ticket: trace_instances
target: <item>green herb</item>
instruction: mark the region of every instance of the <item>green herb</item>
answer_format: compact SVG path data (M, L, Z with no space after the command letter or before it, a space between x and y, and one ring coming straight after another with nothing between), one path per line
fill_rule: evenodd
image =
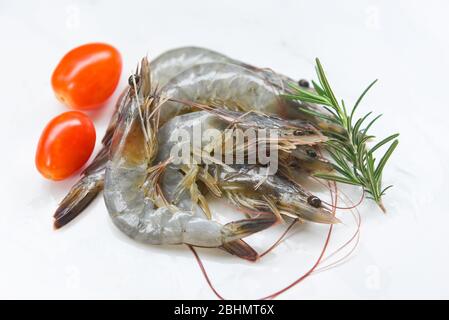
M322 105L328 111L328 115L312 110L303 110L304 112L323 119L333 124L342 130L324 131L330 139L325 145L327 150L335 162L334 167L338 174L316 174L317 177L325 179L358 186L361 186L371 199L375 201L385 213L385 208L382 202L382 197L391 186L382 187L382 172L389 158L399 143L397 138L400 134L394 134L386 138L369 148L367 142L376 137L368 134L368 130L381 115L374 118L365 126L364 125L373 112L368 113L359 119L354 119L355 112L363 98L366 94L377 81L373 81L360 96L351 110L347 108L343 99L340 104L331 88L319 59L316 58L316 67L319 83L312 81L315 92L302 89L295 84L291 84L294 93L285 96L290 99ZM373 153L389 143L388 149L377 162Z

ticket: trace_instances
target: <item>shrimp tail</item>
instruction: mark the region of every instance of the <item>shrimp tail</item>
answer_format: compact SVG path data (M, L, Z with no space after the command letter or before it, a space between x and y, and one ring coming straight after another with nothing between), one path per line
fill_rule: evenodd
M222 245L222 249L233 255L235 255L243 259L254 262L255 261L259 258L259 254L248 244L244 241L240 239L241 240L237 240L226 243Z
M60 203L54 215L54 228L59 229L68 223L80 214L95 198L103 189L104 183L104 175L106 166L109 156L109 146L103 146L103 147L91 163L82 173L82 178L73 186L69 192Z
M76 217L93 201L100 191L102 191L104 183L104 169L92 175L85 175L73 186L69 192L61 202L54 215L54 228L59 229L68 223Z
M270 215L267 217L256 218L250 219L244 219L236 221L231 222L224 225L222 231L225 241L225 242L229 242L243 238L268 228L276 223L278 221L274 215Z

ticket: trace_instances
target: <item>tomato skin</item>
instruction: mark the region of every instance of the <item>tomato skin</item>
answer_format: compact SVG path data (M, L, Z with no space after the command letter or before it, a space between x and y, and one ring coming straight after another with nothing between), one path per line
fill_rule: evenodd
M114 92L116 88L120 78L122 67L122 60L120 54L117 49L107 44L101 43L90 43L75 48L66 54L61 60L53 72L51 80L52 86L56 96L63 103L76 110L87 110L100 108Z
M85 164L91 155L95 145L96 135L94 124L87 116L80 112L76 111L70 111L61 114L51 120L47 125L41 135L36 152L35 163L38 170L44 177L53 180L61 180L66 178L73 174Z

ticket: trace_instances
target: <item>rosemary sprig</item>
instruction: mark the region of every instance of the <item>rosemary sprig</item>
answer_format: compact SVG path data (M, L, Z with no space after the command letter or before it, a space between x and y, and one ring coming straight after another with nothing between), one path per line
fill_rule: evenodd
M351 110L347 108L343 99L340 104L330 86L321 63L317 57L316 62L316 70L319 82L311 81L316 92L304 90L295 84L290 85L293 90L293 94L285 95L290 99L322 105L330 114L325 114L311 110L302 110L305 112L340 127L342 131L325 131L330 139L326 144L326 149L334 160L334 168L338 174L316 174L315 176L325 179L358 186L361 186L371 199L375 201L382 210L386 211L381 198L392 185L382 188L382 172L388 160L398 144L398 134L391 135L369 148L367 142L375 137L367 132L381 115L374 117L363 129L362 126L372 114L372 111L357 120L354 118L355 112L366 94L378 80L373 81L362 93ZM374 152L389 143L389 146L378 162L376 160Z

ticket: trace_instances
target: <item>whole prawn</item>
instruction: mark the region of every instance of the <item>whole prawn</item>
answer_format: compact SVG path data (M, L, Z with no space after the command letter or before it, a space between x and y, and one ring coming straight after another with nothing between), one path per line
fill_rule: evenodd
M253 110L282 117L286 119L308 119L301 110L301 105L294 101L283 99L278 88L266 81L251 70L242 67L238 65L223 63L207 63L194 66L175 76L162 87L160 93L171 98L161 109L161 125L174 116L192 111L187 104L176 102L176 100L197 102L221 108L242 111L248 111ZM322 122L317 120L318 127Z
M165 75L174 74L178 74L185 70L181 66L188 65L192 66L207 63L223 63L237 65L246 69L248 69L257 74L273 85L289 93L290 84L295 82L294 80L284 75L267 68L260 68L238 60L234 59L223 54L206 48L189 46L191 47L182 47L169 50L155 59L154 63L160 66L163 72L156 71L151 74L156 75L158 79L162 80L165 85L171 78ZM308 84L304 81L299 81L304 88L308 88Z
M154 60L157 65L164 66L158 70L164 71L169 70L168 74L178 74L186 70L181 67L185 65L196 66L207 63L220 63L238 66L252 72L264 81L280 94L292 94L292 86L296 81L289 77L268 68L260 68L255 66L227 56L223 54L206 48L198 47L180 47L165 52ZM333 124L311 115L307 113L302 112L302 110L312 110L315 112L329 114L326 110L317 105L303 102L301 103L296 102L290 103L294 107L293 116L308 119L319 124L322 129L339 132L342 129ZM304 89L313 91L309 84L305 79L298 81L298 85ZM153 74L162 79L164 84L168 82L172 78L165 76L160 72L155 71ZM160 83L158 87L163 87Z
M141 83L134 91L136 97L129 100L130 105L128 111L120 121L112 139L110 159L106 167L104 197L106 205L112 220L117 227L130 237L136 240L151 244L186 244L203 247L221 247L234 254L253 260L257 258L253 250L239 239L267 228L277 221L273 216L239 220L222 225L191 209L183 208L168 203L158 184L161 175L167 168L169 161L157 164L153 163L157 157L158 147L156 132L158 126L150 118L148 110L155 100L149 97L144 85L147 80L142 78Z

